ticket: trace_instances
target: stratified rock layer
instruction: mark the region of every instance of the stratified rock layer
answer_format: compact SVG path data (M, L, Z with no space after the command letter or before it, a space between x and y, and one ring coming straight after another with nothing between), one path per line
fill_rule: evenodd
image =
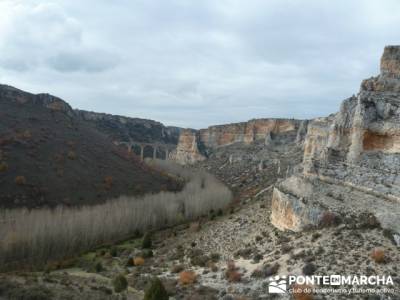
M191 130L182 130L177 149L177 155L174 155L175 160L183 164L204 160L210 152L220 147L228 146L237 143L242 143L248 145L261 141L266 145L270 144L273 139L278 139L286 133L294 133L297 143L303 143L308 122L307 120L281 119L255 119L247 122L235 123L215 126L211 126L206 129L200 129L199 131Z
M373 213L383 226L400 233L400 68L400 46L390 46L385 48L381 61L381 75L363 81L360 91L357 95L343 101L339 112L326 118L319 118L310 122L304 144L303 173L281 183L274 193L273 201L272 222L277 228L298 231L310 225L317 225L321 222L323 214L330 211L342 216L352 214L361 215L365 212Z
M285 119L255 119L247 122L228 124L225 125L211 126L206 129L200 129L200 141L207 147L214 148L240 142L247 144L249 144L259 140L265 140L270 134L274 134L298 130L302 121Z

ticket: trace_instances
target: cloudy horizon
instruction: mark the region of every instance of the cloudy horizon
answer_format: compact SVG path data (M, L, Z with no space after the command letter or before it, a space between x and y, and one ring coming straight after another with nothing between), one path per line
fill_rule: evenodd
M181 0L120 0L116 1L96 0L79 1L75 0L0 0L0 82L34 93L49 93L64 99L74 108L155 120L171 126L203 128L211 125L244 121L255 118L275 117L308 119L336 112L342 100L358 92L361 80L379 74L379 60L385 45L399 44L400 2L394 0L372 1L331 1L257 0L241 1L237 0L205 1L198 2Z

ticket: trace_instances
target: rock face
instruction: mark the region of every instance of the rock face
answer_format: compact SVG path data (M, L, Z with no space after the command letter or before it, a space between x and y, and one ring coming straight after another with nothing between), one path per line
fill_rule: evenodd
M249 144L259 140L265 140L269 134L273 134L291 131L298 130L302 121L285 119L257 119L246 122L215 126L211 126L206 129L200 129L200 140L207 148L214 148L240 142L247 144Z
M62 112L66 114L70 117L74 117L75 115L73 110L69 104L61 99L57 97L53 96L49 94L38 94L36 95L30 94L16 88L6 85L0 85L0 96L2 100L11 102L19 104L32 104L44 107L53 111L57 111Z
M184 149L185 156L179 155L175 156L179 163L193 163L197 161L202 160L211 152L217 148L231 145L236 143L251 144L255 142L262 141L267 145L281 134L290 133L295 133L296 139L300 144L304 139L308 122L304 121L291 119L255 119L247 122L228 124L225 125L211 126L206 129L183 131L179 140L178 149ZM191 138L189 138L188 132L191 132ZM196 151L192 147L197 147ZM192 139L196 139L195 143ZM186 159L179 159L184 157Z
M304 144L303 173L281 183L275 190L273 200L272 222L279 228L298 231L309 225L318 225L327 211L348 215L350 211L354 214L373 213L383 226L400 233L400 89L400 46L387 46L381 60L381 75L363 81L358 94L343 101L339 112L326 118L319 118L310 122Z
M199 149L198 140L198 133L194 130L189 129L185 129L181 131L177 148L171 155L172 160L174 160L182 164L192 164L196 162L205 160L207 158L200 153Z

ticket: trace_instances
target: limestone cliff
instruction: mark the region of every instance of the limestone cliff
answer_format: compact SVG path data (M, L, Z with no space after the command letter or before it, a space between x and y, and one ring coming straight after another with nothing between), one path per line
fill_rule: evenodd
M291 131L297 131L303 121L290 119L255 119L247 122L228 124L225 125L211 126L206 129L200 129L200 140L207 148L214 148L231 144L238 142L242 142L248 144L258 140L265 140L270 134L274 134Z
M201 161L206 159L206 157L200 153L199 149L198 140L198 134L195 130L189 129L185 129L180 132L179 140L176 151L171 154L171 159L179 163L184 164L192 164L196 162Z
M211 151L220 147L231 145L235 143L239 143L250 144L261 141L267 145L281 134L289 133L293 133L295 138L298 143L302 143L305 137L308 121L304 121L291 119L255 119L247 122L235 123L215 126L211 126L205 129L184 131L181 132L181 136L179 140L178 149L186 149L180 153L185 153L185 156L179 155L175 156L178 162L185 163L189 161L193 163L199 160L203 160L206 155ZM185 157L182 161L179 159Z
M281 183L274 192L272 218L272 222L280 229L300 230L309 225L318 225L325 211L332 211L339 215L349 211L356 212L366 211L374 214L382 225L400 233L400 179L399 175L400 165L400 46L387 46L381 60L381 71L378 76L363 81L358 94L343 101L339 112L326 118L319 118L310 122L305 140L303 167L303 174Z

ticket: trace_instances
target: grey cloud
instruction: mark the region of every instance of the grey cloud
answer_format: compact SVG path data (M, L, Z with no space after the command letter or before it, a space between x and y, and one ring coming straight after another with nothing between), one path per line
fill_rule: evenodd
M114 68L118 63L118 57L110 53L105 52L96 50L92 50L90 51L74 51L68 52L62 51L56 55L49 58L47 62L49 66L60 72L76 72L80 71L91 72L102 72Z
M0 60L0 66L6 69L21 72L32 72L36 69L49 67L61 72L74 72L78 71L89 72L100 72L115 67L118 62L118 56L110 51L102 49L102 43L87 46L83 35L81 23L75 18L66 14L62 6L52 1L27 1L14 4L10 1L5 0L9 12L6 16L6 26L3 33L0 29L0 49L4 55Z
M400 21L400 3L395 0L362 0L348 1L302 0L250 0L246 1L226 0L217 1L211 0L198 1L184 0L121 0L117 1L95 0L27 0L21 1L18 10L14 4L16 0L2 0L8 2L14 13L10 15L0 9L0 81L20 87L29 87L35 92L49 92L65 98L75 107L92 110L154 119L173 125L200 127L226 122L241 121L257 117L285 117L308 118L325 115L337 111L342 100L356 92L362 79L377 74L379 61L384 45L398 43L400 34L396 29ZM4 27L1 20L8 20Z

